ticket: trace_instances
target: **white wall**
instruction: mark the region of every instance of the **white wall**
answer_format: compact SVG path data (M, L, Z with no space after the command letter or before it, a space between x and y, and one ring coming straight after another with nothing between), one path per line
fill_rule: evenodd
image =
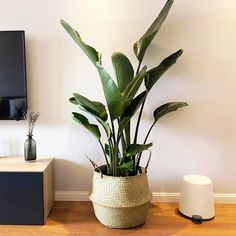
M176 0L166 21L147 54L145 61L149 68L156 65L165 57L180 48L184 48L184 54L173 68L165 74L151 93L144 113L143 134L152 122L151 114L157 105L170 101L187 101L189 106L162 119L153 131L150 140L154 141L153 154L149 170L150 184L153 191L164 192L178 192L181 177L188 173L197 173L206 175L212 178L215 192L226 193L236 193L235 181L236 177L236 148L235 144L236 136L236 72L235 59L236 17L235 12L236 2L232 0L225 1L219 0ZM93 99L104 101L98 76L92 64L61 27L58 21L62 18L78 29L84 40L103 53L104 64L112 74L110 56L113 51L123 51L136 66L137 62L132 50L132 45L143 33L154 19L165 2L164 0L130 0L102 0L98 1L86 0L0 0L1 9L0 22L0 30L24 29L26 33L28 86L29 101L31 109L40 111L41 115L35 129L35 139L37 140L39 156L50 156L56 158L56 190L81 191L89 191L92 172L92 168L84 156L87 155L100 164L104 162L99 147L93 137L71 119L70 112L76 109L67 101L73 92L77 91ZM23 155L23 144L26 137L26 124L22 121L0 121L0 156Z

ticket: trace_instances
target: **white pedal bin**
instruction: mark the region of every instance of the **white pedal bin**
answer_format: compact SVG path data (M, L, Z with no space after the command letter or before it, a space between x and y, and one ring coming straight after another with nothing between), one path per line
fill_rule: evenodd
M185 175L182 180L181 188L181 192L179 204L179 212L185 216L192 218L192 216L196 215L201 216L203 220L209 220L214 218L214 213L215 215L214 209L213 188L211 179L205 176L199 175Z

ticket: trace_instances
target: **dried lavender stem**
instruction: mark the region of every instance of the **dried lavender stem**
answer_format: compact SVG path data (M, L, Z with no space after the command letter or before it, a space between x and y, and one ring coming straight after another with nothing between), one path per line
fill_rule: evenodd
M28 126L28 135L31 136L32 136L33 130L36 122L40 114L39 112L35 112L27 110L27 111L28 112L24 113L24 117L27 122Z

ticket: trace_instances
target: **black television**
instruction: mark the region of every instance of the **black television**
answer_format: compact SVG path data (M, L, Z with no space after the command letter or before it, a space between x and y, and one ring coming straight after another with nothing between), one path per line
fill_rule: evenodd
M27 108L27 96L26 73L26 67L25 44L25 35L24 31L0 31L0 120L19 120L23 119L23 115Z

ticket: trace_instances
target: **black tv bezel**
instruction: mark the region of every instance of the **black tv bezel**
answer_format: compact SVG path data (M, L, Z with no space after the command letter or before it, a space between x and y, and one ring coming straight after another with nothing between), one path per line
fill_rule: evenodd
M22 34L21 33L22 41L22 54L24 62L23 63L23 71L24 75L25 89L24 87L26 94L25 93L26 101L26 111L28 108L28 98L27 81L26 64L26 56L25 39L25 30L0 30L0 33L7 32L21 32ZM7 117L1 117L0 115L0 120L15 120L19 121L20 120L24 120L24 119L23 115L22 117L18 117L10 118L9 116Z

